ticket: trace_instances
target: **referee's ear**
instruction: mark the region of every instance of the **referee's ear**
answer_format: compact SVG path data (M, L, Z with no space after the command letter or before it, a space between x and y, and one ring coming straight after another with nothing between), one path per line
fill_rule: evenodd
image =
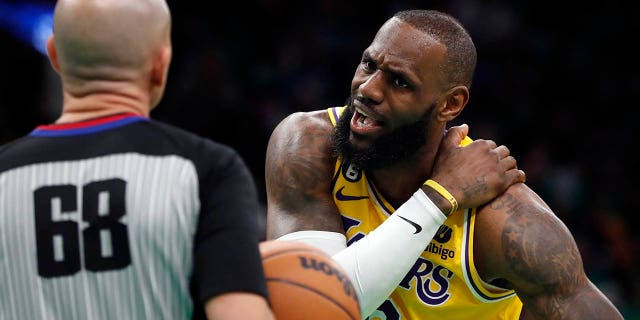
M60 69L57 54L55 47L54 39L54 35L51 35L48 39L46 45L46 47L50 62L54 70L59 73Z

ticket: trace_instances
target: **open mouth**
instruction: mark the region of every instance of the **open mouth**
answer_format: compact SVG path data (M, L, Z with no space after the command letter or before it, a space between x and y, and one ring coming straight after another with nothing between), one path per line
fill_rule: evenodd
M359 134L369 134L373 131L379 130L382 127L383 123L382 121L376 118L376 116L360 108L355 107L355 111L350 124L352 131Z

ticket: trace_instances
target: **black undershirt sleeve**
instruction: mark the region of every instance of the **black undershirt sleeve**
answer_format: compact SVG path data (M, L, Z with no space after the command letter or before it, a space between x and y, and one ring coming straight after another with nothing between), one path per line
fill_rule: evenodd
M258 214L260 214L256 186L250 172L242 158L232 149L223 147L216 150L209 162L213 163L208 172L204 172L200 182L201 212L195 236L194 253L194 272L192 280L195 308L201 309L207 300L219 294L230 292L251 292L267 297L267 289L259 249L259 241Z

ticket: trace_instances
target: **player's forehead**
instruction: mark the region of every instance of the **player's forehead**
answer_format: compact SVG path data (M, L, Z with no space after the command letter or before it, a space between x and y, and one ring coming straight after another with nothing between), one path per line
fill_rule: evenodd
M369 47L365 49L364 56L370 58L377 63L380 68L388 68L412 73L418 76L434 72L444 61L446 51L446 47L430 35L416 28L411 25L396 18L393 18L389 20L380 28Z

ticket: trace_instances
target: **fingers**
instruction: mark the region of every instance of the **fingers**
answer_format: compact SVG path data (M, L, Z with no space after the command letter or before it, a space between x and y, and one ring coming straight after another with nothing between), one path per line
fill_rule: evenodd
M500 160L501 165L506 169L505 175L507 176L508 181L511 181L511 183L524 182L526 181L526 175L524 171L517 168L517 163L516 159L512 156L507 154L510 152L506 146L501 146L496 149L499 153L503 154L506 152L507 156L506 156Z
M501 177L506 178L507 183L511 184L519 182L523 182L527 179L524 171L518 169L516 159L511 155L508 147L504 145L498 145L495 141L488 139L475 139L463 149L472 150L476 150L477 156L474 158L479 160L481 154L495 156L492 160L485 158L490 163L496 164L495 159L498 163L498 167L494 167L493 172L498 173L494 170L500 171L499 175L506 174ZM446 149L459 149L451 147L459 147L461 143L468 133L469 127L466 123L458 126L453 126L448 129L443 140L442 146L446 146ZM471 150L468 154L473 154Z
M508 181L511 181L513 185L513 183L522 182L526 182L526 175L524 171L523 170L515 169L511 169L504 172L507 177Z
M501 164L506 169L504 170L517 169L517 162L515 158L513 156L509 155L500 160Z
M519 182L526 182L526 175L523 170L519 170L517 167L517 163L516 158L510 155L510 151L504 144L499 146L494 149L499 154L500 163L506 171L505 174L507 176L507 180L511 182L511 184Z
M461 141L467 136L469 129L469 128L467 124L463 124L461 125L452 127L447 130L445 138L446 143L452 144L456 146L459 146Z
M498 146L493 140L478 139L472 142L472 144L475 144L484 148L488 148L489 152L496 155L498 159L506 169L517 168L517 164L515 158L510 155L510 151L507 146L503 145Z
M499 159L503 159L509 156L510 155L510 151L505 145L501 145L497 147L496 146L495 151L498 153Z
M476 139L468 146L476 145L476 146L485 150L492 150L497 148L497 144L492 140L480 139Z

